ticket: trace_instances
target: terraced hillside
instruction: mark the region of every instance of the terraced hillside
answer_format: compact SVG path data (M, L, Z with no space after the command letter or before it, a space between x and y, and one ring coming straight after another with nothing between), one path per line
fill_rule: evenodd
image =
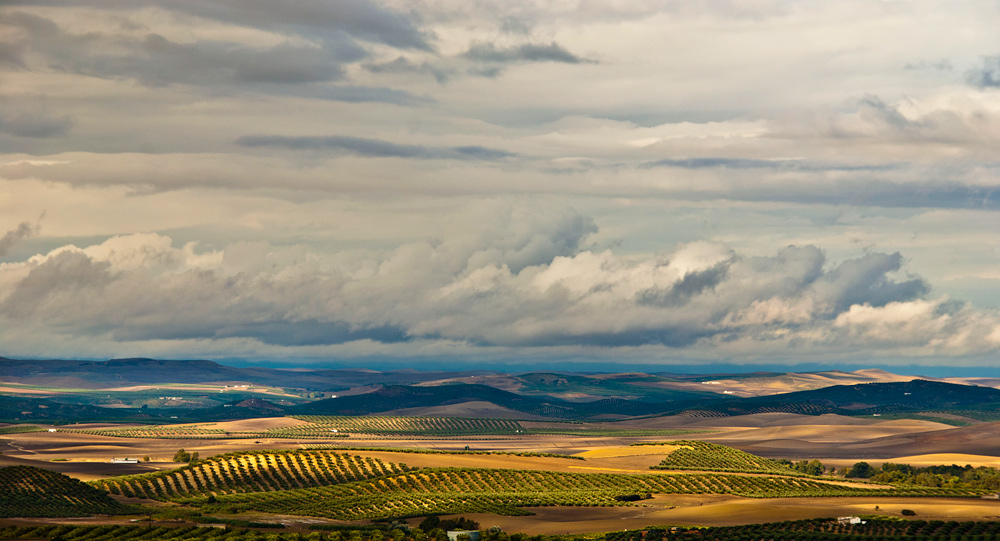
M29 466L8 466L0 469L0 517L74 517L98 514L121 514L130 512L130 508L114 500L105 492L62 474Z
M690 440L680 440L660 443L662 445L681 446L665 457L661 463L651 467L651 469L668 470L688 470L751 473L767 473L785 475L803 475L776 461L757 456L734 448L702 441ZM642 443L634 445L657 445Z
M216 495L253 492L265 492L340 484L406 472L408 468L401 464L385 463L377 459L322 450L247 452L220 455L182 467L176 470L110 478L94 481L90 484L114 494L163 500L210 494Z
M426 469L341 485L273 492L233 494L219 497L217 503L204 506L204 511L241 509L272 513L314 516L346 520L397 518L432 514L489 513L504 515L530 514L524 507L549 506L622 506L653 493L684 494L731 494L756 498L858 496L976 496L974 491L917 487L898 489L840 485L811 479L724 474L656 474L634 475L594 473L561 473L531 470L459 469Z

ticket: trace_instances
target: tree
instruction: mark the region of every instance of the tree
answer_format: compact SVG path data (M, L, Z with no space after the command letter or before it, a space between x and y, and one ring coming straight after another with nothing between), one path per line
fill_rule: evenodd
M183 449L179 449L175 454L173 458L173 462L190 462L191 458L191 455Z
M873 474L873 468L866 462L862 461L853 465L850 470L846 473L845 477L856 478L870 478Z
M440 525L441 519L437 516L432 515L427 517L422 521L420 523L418 527L425 532L429 532Z

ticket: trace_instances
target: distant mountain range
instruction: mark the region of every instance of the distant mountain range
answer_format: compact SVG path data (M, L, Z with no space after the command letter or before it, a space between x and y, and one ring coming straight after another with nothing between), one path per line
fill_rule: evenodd
M990 388L920 380L906 382L847 385L765 397L725 398L713 395L698 399L657 402L622 399L604 399L587 402L573 402L550 397L526 396L483 385L455 383L437 386L385 386L368 393L318 400L295 405L284 406L258 398L207 408L108 408L63 404L56 398L35 398L0 396L0 422L80 422L84 421L177 422L197 422L290 415L360 415L375 414L410 408L429 408L474 401L485 402L534 417L580 420L609 420L648 416L675 415L718 417L778 412L810 415L833 414L858 416L885 415L934 417L942 415L977 420L994 420L1000 410L1000 390Z

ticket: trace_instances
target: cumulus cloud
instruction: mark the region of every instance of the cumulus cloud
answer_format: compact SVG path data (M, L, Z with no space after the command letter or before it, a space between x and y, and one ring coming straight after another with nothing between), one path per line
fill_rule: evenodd
M276 246L265 243L235 243L215 251L200 251L194 243L176 248L170 238L153 234L121 236L87 247L68 246L0 267L0 318L61 333L113 337L116 341L249 339L264 344L293 348L353 342L382 343L442 340L481 347L660 346L698 350L744 341L765 348L780 344L808 351L839 351L868 346L922 352L987 352L997 349L998 314L942 299L927 299L929 287L923 279L904 275L901 254L872 253L836 262L815 246L792 246L768 256L745 256L719 244L700 242L683 246L673 253L638 258L590 248L585 240L597 231L592 221L576 212L566 211L547 216L506 215L488 232L445 239L438 243L412 242L388 251L318 254L302 246Z

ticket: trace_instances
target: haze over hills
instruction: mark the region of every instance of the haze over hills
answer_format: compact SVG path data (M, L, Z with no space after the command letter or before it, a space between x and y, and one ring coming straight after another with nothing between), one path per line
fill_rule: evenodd
M290 415L365 415L399 411L436 409L441 412L460 404L477 403L476 410L487 414L493 408L503 417L603 420L669 415L724 417L769 413L860 416L905 416L962 424L993 421L1000 402L1000 390L957 382L931 381L878 370L851 372L715 374L699 375L626 373L616 374L586 374L537 372L506 374L491 372L443 372L237 368L209 361L167 361L148 359L124 359L104 361L22 360L0 359L0 377L5 385L0 401L3 422L75 421L189 422ZM61 387L72 383L76 390Z

